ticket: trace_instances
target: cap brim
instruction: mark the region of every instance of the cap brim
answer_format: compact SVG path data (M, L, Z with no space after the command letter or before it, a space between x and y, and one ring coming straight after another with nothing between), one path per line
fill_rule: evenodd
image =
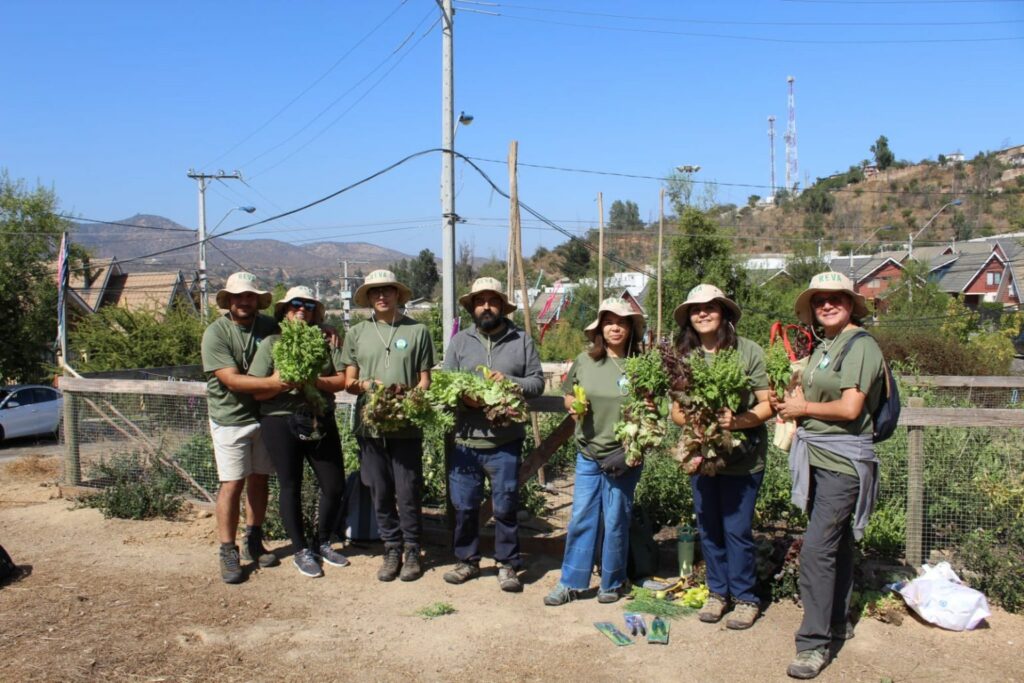
M851 315L856 318L863 319L870 316L865 296L846 290L813 288L802 291L794 303L794 310L799 321L807 325L814 324L813 312L810 301L814 294L821 292L841 292L850 295L853 301Z
M500 297L503 303L502 310L502 315L505 316L509 315L517 310L517 306L510 303L507 297L502 293L495 290L480 290L480 291L468 293L459 298L459 303L471 316L473 315L472 298L477 294L484 292L492 292Z
M374 288L391 286L396 288L399 292L397 304L402 306L410 300L412 293L408 287L398 282L386 282L382 283L362 284L356 291L353 296L353 300L359 307L371 307L368 297L369 290Z
M259 309L264 309L270 306L272 301L272 295L270 292L254 290L245 290L238 292L231 292L230 290L222 289L216 295L216 303L218 307L223 310L230 310L230 297L235 294L239 294L249 292L257 294L257 304Z
M726 298L716 297L706 302L683 302L677 306L673 313L673 317L679 327L685 327L688 321L688 312L691 307L700 303L709 303L711 300L717 302L729 309L735 315L735 322L739 321L742 315L742 311L736 303Z

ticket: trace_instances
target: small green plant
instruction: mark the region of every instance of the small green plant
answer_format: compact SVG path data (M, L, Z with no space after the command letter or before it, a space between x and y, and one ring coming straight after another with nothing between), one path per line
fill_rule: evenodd
M978 530L969 534L960 549L959 558L970 573L969 583L1007 611L1013 613L1024 611L1024 572L1020 571L1024 563L1024 524L1018 522L1007 534L998 534L985 530Z
M453 605L449 603L440 601L426 605L415 612L415 614L425 619L433 619L439 617L453 614L457 611Z
M178 475L169 467L152 457L137 453L115 454L108 460L101 461L92 475L100 480L106 487L97 494L79 499L79 505L98 509L108 518L134 519L138 520L160 517L171 519L176 516L182 506L182 498L177 492L179 485Z

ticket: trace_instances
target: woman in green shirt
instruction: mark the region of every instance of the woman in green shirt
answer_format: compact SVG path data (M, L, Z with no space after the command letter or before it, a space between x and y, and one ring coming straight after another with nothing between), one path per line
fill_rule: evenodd
M260 402L261 434L275 468L280 486L280 514L295 553L293 560L300 573L313 578L323 576L318 560L341 567L349 564L348 558L332 548L330 537L339 522L345 482L340 438L334 414L335 393L345 388L344 368L340 363L340 351L330 348L325 339L328 356L316 384L328 407L318 416L299 390L294 388L283 392L269 391L255 396ZM325 310L310 288L292 287L275 306L275 318L316 325L322 322ZM318 552L314 553L303 531L301 491L305 460L309 462L318 480L320 491L318 522ZM250 376L278 378L271 351L281 335L269 336L259 347L249 370Z
M543 600L547 606L557 606L567 603L588 587L593 567L599 527L603 525L603 543L601 553L601 579L597 601L610 604L621 598L625 586L629 528L635 489L641 474L642 466L631 467L625 464L625 452L613 433L613 426L619 420L622 403L626 401L630 389L622 367L626 357L638 353L644 329L644 317L621 298L608 298L601 303L597 319L584 330L592 343L592 348L577 357L562 387L566 409L575 418L577 449L572 515L568 530L560 582ZM588 404L586 414L580 415L573 410L575 384L584 388Z
M861 320L869 314L864 297L856 293L849 278L839 272L824 272L813 277L808 288L799 295L794 308L801 322L813 326L819 341L803 373L801 386L782 401L773 401L782 418L798 420L799 426L790 451L793 503L808 512L809 520L800 556L800 592L805 614L796 636L797 655L786 673L802 680L816 677L828 662L830 641L853 637L848 615L853 583L854 540L862 537L877 494L878 461L873 447L873 410L878 406L884 386L884 361L876 341L861 330Z
M690 291L686 300L675 309L674 317L680 329L675 342L676 351L682 357L701 352L707 357L725 349L736 349L751 387L744 392L738 413L724 408L717 416L722 429L743 433L745 438L725 457L726 467L714 475L696 474L690 479L710 595L698 616L703 623L717 623L733 601L735 606L726 623L729 629L746 629L753 625L759 613L759 601L754 592L756 581L756 550L752 530L755 504L763 478L767 444L766 420L772 416L763 350L755 342L737 335L735 325L742 315L739 306L714 285L700 284ZM680 426L685 425L685 416L677 402L672 401L672 420Z

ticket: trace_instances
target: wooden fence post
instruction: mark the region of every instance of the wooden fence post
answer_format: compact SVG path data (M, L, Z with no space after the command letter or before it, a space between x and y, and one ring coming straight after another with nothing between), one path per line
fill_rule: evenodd
M908 453L907 462L908 474L906 518L906 562L913 567L918 567L923 563L924 507L924 428L920 426L908 426ZM910 408L924 408L924 400L919 397L911 397L907 403Z
M80 457L78 411L76 395L72 393L65 393L63 408L64 432L66 448L64 481L67 485L78 486L82 484Z

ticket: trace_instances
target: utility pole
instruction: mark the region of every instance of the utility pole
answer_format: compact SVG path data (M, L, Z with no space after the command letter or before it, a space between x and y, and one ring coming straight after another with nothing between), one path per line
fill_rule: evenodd
M242 179L240 172L236 171L230 174L220 171L214 174L197 173L191 168L186 176L198 182L198 205L199 215L198 232L199 262L198 266L201 302L200 307L201 315L204 325L208 316L208 283L206 263L206 222L205 199L206 180Z
M350 315L352 292L349 284L348 263L357 263L361 264L370 262L365 260L353 260L343 259L339 261L343 268L341 279L341 286L340 295L343 311L343 319L346 330L350 323Z
M458 217L455 213L454 127L453 42L453 15L452 0L436 0L442 11L442 161L441 184L442 220L442 296L443 318L443 350L447 349L454 331L455 315L455 225Z
M787 129L784 137L786 145L786 190L792 194L796 194L796 186L799 181L798 166L796 115L794 87L795 77L787 76L788 89L787 108L788 112Z
M659 195L659 220L658 243L657 268L657 318L656 337L655 342L660 344L662 336L663 292L662 282L663 266L663 243L664 221L664 202L665 190L661 187Z
M598 256L598 303L603 302L604 298L604 279L603 272L604 250L604 229L603 196L600 191L597 196L597 200L599 215L599 233Z

